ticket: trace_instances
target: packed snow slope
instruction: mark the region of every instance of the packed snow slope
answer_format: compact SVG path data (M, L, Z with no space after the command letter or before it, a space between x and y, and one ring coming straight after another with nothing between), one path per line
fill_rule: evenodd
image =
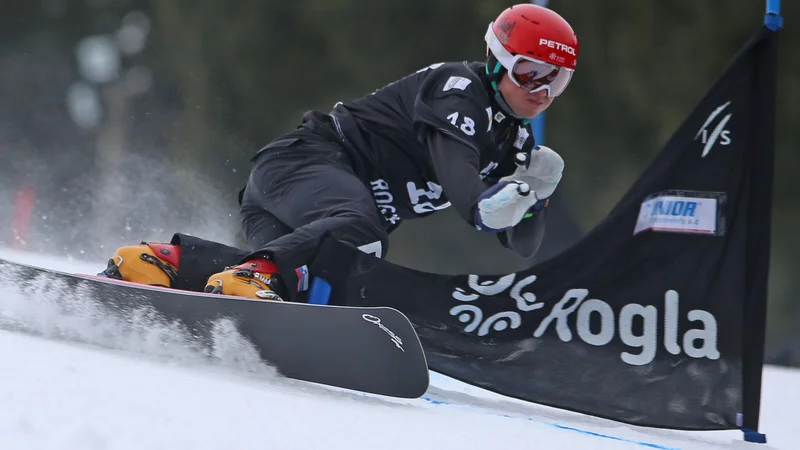
M7 450L110 450L189 449L193 450L298 449L353 450L366 449L483 449L714 449L719 448L800 449L800 418L795 414L800 403L800 371L769 366L765 371L761 431L767 433L768 445L744 443L740 432L682 432L635 427L513 400L434 374L430 390L422 399L404 400L363 394L281 378L255 356L255 351L231 328L221 327L211 347L198 344L178 328L167 324L145 327L133 320L125 323L99 319L89 313L66 315L45 296L24 297L0 273L0 448ZM96 273L105 265L0 250L0 258L71 272Z

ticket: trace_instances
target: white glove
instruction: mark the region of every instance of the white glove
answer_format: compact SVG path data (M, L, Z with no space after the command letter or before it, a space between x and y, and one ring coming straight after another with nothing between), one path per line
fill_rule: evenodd
M518 153L518 164L518 168L512 175L501 178L501 181L506 181L515 180L527 183L540 200L548 198L552 195L561 179L564 166L564 162L562 158L558 153L546 146L538 146L527 156L523 153ZM529 158L529 162L524 160Z
M478 229L484 231L500 231L514 226L522 220L526 213L538 200L536 193L532 191L527 183L514 180L499 181L499 183L483 192L478 200L475 216L475 224Z

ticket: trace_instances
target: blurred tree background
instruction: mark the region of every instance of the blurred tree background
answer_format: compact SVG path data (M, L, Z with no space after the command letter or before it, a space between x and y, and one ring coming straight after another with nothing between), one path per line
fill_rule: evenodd
M329 110L335 102L352 100L409 73L438 61L481 60L485 54L484 33L489 22L512 2L496 0L469 1L301 0L286 3L261 0L8 0L0 6L0 236L0 245L103 262L117 246L144 240L166 240L175 230L242 246L235 197L248 176L249 158L270 139L297 126L303 112L310 109ZM580 63L570 88L547 112L547 143L565 156L566 172L559 189L559 203L584 233L602 219L637 177L762 21L765 2L748 0L601 1L551 0L549 6L567 18L580 36ZM771 360L800 365L800 333L793 322L800 319L800 241L794 237L800 225L798 154L800 107L800 35L796 30L800 6L787 1L782 11L787 27L781 32L777 148L768 339ZM446 273L501 273L528 265L498 246L494 238L471 230L449 210L424 220L406 223L392 236L389 260L424 270ZM26 191L36 193L32 223L23 227L13 212ZM545 239L560 239L552 228Z

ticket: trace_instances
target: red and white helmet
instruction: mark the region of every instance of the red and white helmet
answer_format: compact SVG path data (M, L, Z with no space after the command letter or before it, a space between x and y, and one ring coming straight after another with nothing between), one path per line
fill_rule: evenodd
M533 4L519 4L507 8L489 26L485 37L492 67L487 66L487 73L498 73L505 68L514 84L534 92L547 89L548 95L555 97L561 94L569 83L576 67L578 54L578 40L572 28L564 18L552 10Z

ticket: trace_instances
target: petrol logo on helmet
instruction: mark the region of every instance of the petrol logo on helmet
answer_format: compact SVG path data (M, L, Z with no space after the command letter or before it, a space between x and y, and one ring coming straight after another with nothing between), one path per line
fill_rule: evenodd
M553 48L559 50L564 51L570 55L577 56L575 48L564 44L547 39L541 38L538 44L545 46L549 48Z

